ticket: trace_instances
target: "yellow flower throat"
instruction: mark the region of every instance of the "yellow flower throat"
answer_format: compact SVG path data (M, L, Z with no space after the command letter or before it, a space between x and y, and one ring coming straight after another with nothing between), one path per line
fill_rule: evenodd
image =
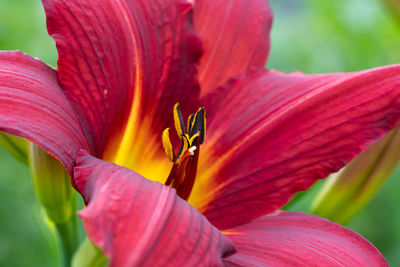
M188 119L187 128L186 128L180 109L178 102L174 107L173 113L175 128L177 133L181 141L181 145L176 155L169 137L169 128L165 129L162 134L162 141L165 152L169 160L173 162L172 168L165 184L176 189L178 196L186 200L188 199L192 190L197 172L197 167L200 150L200 146L204 140L206 128L205 108L200 108L195 114L191 114Z

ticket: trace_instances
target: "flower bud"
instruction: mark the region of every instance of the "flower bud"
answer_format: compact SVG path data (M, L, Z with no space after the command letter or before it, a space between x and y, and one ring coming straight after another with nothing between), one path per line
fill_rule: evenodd
M74 192L70 182L70 178L64 166L55 158L37 146L31 143L29 146L29 165L33 183L36 194L40 202L45 209L48 216L54 223L59 224L67 222L75 210Z
M72 262L72 267L103 267L107 266L109 261L108 260L104 255L102 251L97 247L87 238L86 238L79 248L75 253Z

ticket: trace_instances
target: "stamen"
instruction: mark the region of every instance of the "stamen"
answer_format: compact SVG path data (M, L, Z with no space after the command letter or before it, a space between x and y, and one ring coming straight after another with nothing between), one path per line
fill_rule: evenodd
M181 137L181 145L178 153L174 162L175 163L179 163L181 160L184 153L189 147L190 146L189 141L185 135L184 135L182 136Z
M190 132L190 130L194 117L193 113L192 115L191 113L188 118L187 125L187 130L185 131Z
M200 133L200 143L201 145L204 141L204 138L206 129L205 124L206 123L205 118L205 110L204 108L200 108L198 111L197 113L196 111L195 117L192 123L191 128L189 132L189 135L193 135L198 132Z
M191 114L188 119L187 129L186 130L178 102L174 107L173 112L174 122L177 133L181 140L181 144L178 152L175 156L171 142L169 138L169 128L165 129L162 134L162 140L165 152L168 158L174 163L165 184L176 189L178 195L184 199L188 199L192 190L197 172L197 165L200 149L200 145L203 143L206 130L205 108L200 108L195 114Z
M162 136L162 143L166 154L169 160L173 162L175 157L173 149L172 144L169 137L169 128L167 128L163 131Z
M189 146L193 146L192 145L197 137L199 137L200 133L197 133L193 135L189 140Z
M182 115L180 109L179 103L176 103L173 110L174 122L177 133L179 136L183 135L185 131L185 127Z

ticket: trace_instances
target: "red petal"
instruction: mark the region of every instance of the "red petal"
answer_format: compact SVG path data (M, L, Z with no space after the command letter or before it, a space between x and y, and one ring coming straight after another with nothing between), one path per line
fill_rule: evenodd
M117 165L99 160L83 152L80 152L75 170L75 178L78 186L88 204L87 208L79 213L88 235L93 242L102 249L110 261L110 266L211 266L222 265L222 257L234 252L234 247L229 240L207 221L207 219L186 202L175 195L175 190L156 182L150 181L130 170Z
M269 52L270 42L269 34L272 22L272 13L269 7L267 0L221 0L217 1L213 0L195 0L194 23L195 29L200 35L202 39L204 48L204 54L200 60L199 74L201 85L202 95L226 82L231 76L239 74L251 66L255 66L264 67L266 63Z
M277 212L273 214L261 217L247 224L226 231L225 234L230 237L237 247L238 252L223 260L227 265L242 266L389 266L380 253L372 244L356 233L339 225L319 217L298 212Z
M48 31L56 42L59 54L59 79L62 87L80 115L87 135L95 154L101 156L108 139L120 137L129 117L132 117L133 128L138 129L146 114L155 119L151 129L156 132L158 138L166 123L169 114L164 114L166 109L170 113L176 101L196 99L198 92L196 66L201 46L200 40L194 35L189 19L192 5L183 0L134 1L120 0L43 0L47 16Z
M77 152L82 148L89 149L82 130L71 106L57 82L56 71L40 61L20 52L6 52L4 51L0 53L0 130L18 136L23 137L37 144L64 163L68 170L72 173L73 161Z
M286 203L296 192L307 189L318 179L338 170L369 145L395 126L400 121L400 64L361 72L318 75L306 75L299 73L285 74L273 71L253 71L231 82L217 93L207 96L204 103L208 113L208 137L203 146L198 179L189 202L199 209L212 222L219 228L229 227L240 224L277 209ZM240 210L241 216L237 216Z

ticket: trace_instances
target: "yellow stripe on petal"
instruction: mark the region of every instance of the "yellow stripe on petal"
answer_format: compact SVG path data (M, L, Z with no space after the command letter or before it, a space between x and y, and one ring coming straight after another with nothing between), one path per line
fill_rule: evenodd
M124 147L119 147L119 157L113 157L112 153L104 159L133 170L143 176L150 180L164 183L167 178L171 166L171 162L164 154L161 147L162 143L160 139L160 134L156 135L152 134L151 127L152 118L147 115L137 127L137 131L134 135L134 139L123 143Z
M127 158L137 157L139 155L132 155L132 144L133 140L136 140L138 134L139 124L138 116L141 106L141 101L143 94L142 90L143 74L141 69L143 60L140 56L141 54L138 48L137 39L135 32L130 23L127 24L130 35L129 36L132 42L135 56L134 62L135 68L134 73L130 73L131 81L134 85L134 95L129 116L127 120L126 127L120 138L116 138L118 141L110 145L105 154L105 159L115 163L133 169L127 161ZM115 4L121 9L123 19L128 22L130 21L129 15L123 7L121 1L115 1Z
M203 148L202 153L207 154L208 158L200 157L198 166L197 175L192 191L188 200L186 201L194 207L201 212L204 212L208 205L217 195L219 190L223 188L225 184L220 182L216 182L216 176L218 172L223 166L223 162L216 157L214 157L208 148L205 152Z
M162 136L162 143L166 154L169 160L174 161L174 154L172 144L170 140L169 133L169 128L167 128L163 131Z
M170 166L170 162L164 157L157 155L158 150L154 148L159 147L159 135L151 136L154 114L148 114L142 119L139 113L143 107L143 99L144 95L143 88L143 59L136 40L135 30L132 27L133 24L127 23L134 51L135 59L134 65L136 66L132 73L130 73L130 82L133 86L134 93L131 108L124 131L111 140L102 158L106 160L131 169L151 180L155 181L164 182L166 178L164 173L168 173ZM125 10L121 1L114 1L121 11ZM129 22L129 16L126 12L122 12L122 17Z

